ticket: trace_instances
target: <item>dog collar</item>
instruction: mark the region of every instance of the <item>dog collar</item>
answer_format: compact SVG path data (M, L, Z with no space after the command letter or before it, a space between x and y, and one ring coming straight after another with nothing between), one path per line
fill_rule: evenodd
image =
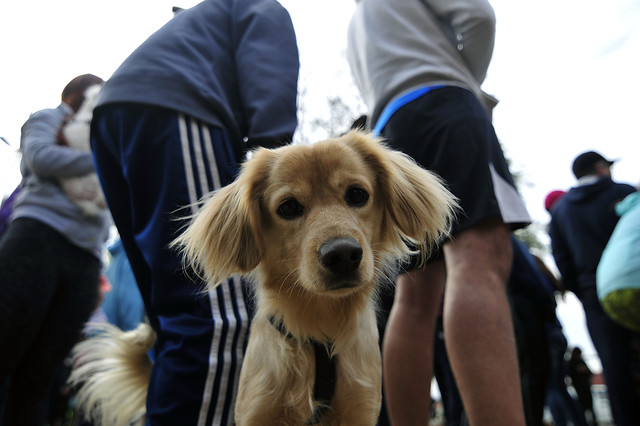
M311 338L307 343L312 345L314 352L316 362L315 371L315 378L313 394L313 398L319 405L313 412L307 423L309 425L318 424L323 416L330 407L335 391L336 383L336 369L335 356L329 355L329 349L333 346L333 342L322 342ZM286 339L298 340L285 327L282 321L278 321L273 315L269 317L269 321Z

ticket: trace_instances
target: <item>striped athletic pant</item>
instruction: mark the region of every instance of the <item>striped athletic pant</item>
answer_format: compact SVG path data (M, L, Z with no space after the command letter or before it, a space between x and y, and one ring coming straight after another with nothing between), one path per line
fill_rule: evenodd
M238 172L237 162L226 132L218 127L210 126L171 110L135 104L114 104L97 107L92 123L92 145L98 174L111 212L139 286L150 322L159 336L155 349L156 356L147 399L147 425L232 425L235 398L250 318L249 299L239 278L231 278L209 293L203 292L203 284L194 272L185 271L179 253L167 247L186 223L186 218L198 210L197 201L205 194L230 183Z

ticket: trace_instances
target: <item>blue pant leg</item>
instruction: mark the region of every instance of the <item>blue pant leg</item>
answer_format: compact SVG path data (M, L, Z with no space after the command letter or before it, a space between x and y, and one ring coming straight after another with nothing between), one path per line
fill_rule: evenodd
M229 183L235 176L237 168L226 134L220 129L209 127L171 111L134 105L116 105L96 110L94 117L94 146L104 146L95 151L97 167L113 216L138 283L151 321L158 334L155 365L152 374L147 401L148 424L164 425L207 423L219 425L233 424L233 402L249 321L242 286L239 280L230 280L208 294L192 270L185 273L179 253L168 248L192 211L187 207L206 193Z

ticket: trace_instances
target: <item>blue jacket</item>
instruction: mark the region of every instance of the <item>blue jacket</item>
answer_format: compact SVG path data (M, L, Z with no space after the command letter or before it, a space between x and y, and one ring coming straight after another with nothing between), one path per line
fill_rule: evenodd
M140 323L144 321L145 311L142 297L138 288L136 280L131 266L123 246L122 241L119 239L108 247L111 258L105 272L106 277L112 285L112 290L105 295L102 305L103 310L109 322L116 325L122 330L127 331L135 329Z
M299 66L298 50L293 26L288 12L276 0L206 0L192 8L178 14L151 36L130 55L105 84L97 105L125 102L148 104L175 110L226 130L235 144L261 145L267 146L290 141L297 125L296 112L297 85Z
M596 269L603 251L619 219L614 210L615 204L636 190L633 186L614 182L609 178L602 178L594 183L571 188L553 209L549 232L551 239L553 256L561 274L565 288L573 292L579 297L581 293L586 290L596 291Z
M84 216L80 208L68 198L60 186L58 178L64 177L81 176L95 171L91 152L84 152L59 145L57 141L57 135L65 117L73 112L69 106L63 103L56 108L42 110L33 114L22 127L20 148L22 153L21 170L23 176L22 189L15 202L12 219L26 217L37 220L51 227L66 237L70 242L94 255L101 260L105 241L107 240L110 226L110 216L106 211L92 217Z
M601 300L611 292L623 289L640 289L640 192L635 192L616 205L616 211L620 219L604 251L597 270L597 282L598 298Z

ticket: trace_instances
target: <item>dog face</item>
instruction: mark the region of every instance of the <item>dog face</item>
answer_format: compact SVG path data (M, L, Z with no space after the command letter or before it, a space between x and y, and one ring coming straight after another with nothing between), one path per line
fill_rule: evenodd
M324 296L343 296L373 284L377 275L390 260L407 255L408 251L403 239L424 244L437 241L447 230L455 200L434 175L418 166L405 155L388 149L364 133L351 132L341 138L328 140L305 146L288 146L274 150L260 149L246 162L238 180L210 196L177 243L183 246L187 261L203 271L206 279L215 284L235 273L246 274L257 269L261 284L284 295L301 290Z
M345 144L331 143L322 145L282 150L280 154L269 152L258 153L256 160L268 165L261 185L258 206L260 214L258 243L261 261L269 268L268 273L272 278L265 281L266 285L279 286L294 283L313 293L331 296L341 296L373 281L374 270L377 263L374 247L381 242L379 230L383 219L383 205L374 170L365 163L364 159Z

